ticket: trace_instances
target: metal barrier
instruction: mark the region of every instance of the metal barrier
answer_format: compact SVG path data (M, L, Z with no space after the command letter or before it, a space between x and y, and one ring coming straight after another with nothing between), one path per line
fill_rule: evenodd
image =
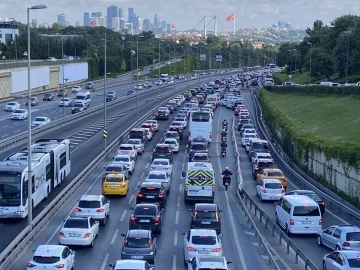
M350 221L355 224L360 225L360 215L359 211L352 209L346 205L346 201L339 198L341 201L334 198L339 197L330 191L325 189L322 185L309 177L307 179L295 170L294 169L296 165L292 162L284 159L283 154L273 143L270 135L262 118L262 109L255 94L253 97L256 109L255 112L256 116L255 117L258 125L257 125L263 135L268 142L273 154L275 160L281 169L285 172L290 175L290 179L298 184L305 188L311 189L318 193L330 207L332 209L336 208L339 214L343 214ZM259 109L260 114L261 115L257 114ZM288 164L292 164L293 168Z
M143 121L154 115L158 108L157 105L153 110L147 113L125 131L115 140L100 154L74 179L52 200L50 204L35 217L31 225L26 227L8 246L0 255L0 269L8 269L17 259L27 245L43 228L66 202L92 173L101 166L103 162L109 155L114 153L115 147L121 143L125 139L127 139L128 132L133 128L141 125ZM161 106L170 100L173 96L162 103Z

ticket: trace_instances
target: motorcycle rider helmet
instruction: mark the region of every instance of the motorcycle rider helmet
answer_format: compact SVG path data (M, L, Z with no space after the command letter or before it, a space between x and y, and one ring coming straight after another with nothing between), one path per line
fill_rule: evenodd
M229 167L225 167L225 171L229 171Z

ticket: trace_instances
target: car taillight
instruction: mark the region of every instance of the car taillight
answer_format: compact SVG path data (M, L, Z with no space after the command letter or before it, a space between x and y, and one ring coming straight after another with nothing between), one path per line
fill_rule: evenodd
M59 235L60 238L65 238L65 237L64 233L60 232Z
M159 194L158 197L160 198L164 198L164 194Z
M80 212L82 210L80 208L76 207L75 210L76 212Z
M55 268L61 269L65 267L65 265L63 264L58 264L60 265L56 265Z
M259 167L255 167L255 170L259 170Z
M152 219L156 222L160 222L160 218L158 217L156 217Z
M196 250L192 247L187 247L187 251L190 251L191 252Z
M99 208L98 210L97 208L97 212L104 212L104 209L103 208Z
M264 193L266 193L266 189L263 187L262 186L261 191Z
M28 267L32 268L37 266L31 263L28 263L27 266Z
M322 219L319 220L319 225L322 225L323 223Z
M107 188L107 185L105 184L103 184L103 188Z
M294 225L295 223L293 219L290 219L290 225Z
M345 247L350 247L350 243L348 242L344 242L342 246Z
M221 248L216 248L211 251L215 252L220 252L221 250Z
M131 221L135 221L136 219L136 217L132 216L130 218Z
M137 197L143 197L143 194L139 193L138 192Z
M88 238L92 235L90 233L86 233L83 238Z

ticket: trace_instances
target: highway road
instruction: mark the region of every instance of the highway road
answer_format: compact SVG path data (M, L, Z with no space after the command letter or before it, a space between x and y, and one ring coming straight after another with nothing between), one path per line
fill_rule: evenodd
M233 147L229 144L228 155L224 158L219 156L219 139L221 127L221 122L224 117L223 109L219 109L215 114L213 125L213 140L210 150L211 160L217 176L215 201L223 211L222 216L222 241L224 254L228 260L234 262L229 266L234 270L250 270L257 269L265 270L269 268L261 256L257 253L256 246L252 244L239 222L244 216L238 211L233 211L232 205L236 203L235 193L225 192L222 186L221 171L225 166L229 166L234 172L235 164L233 153ZM175 113L169 121L160 121L160 130L146 147L145 153L138 158L135 171L130 180L130 187L128 195L124 198L111 198L111 216L105 228L101 227L99 236L96 241L93 249L85 248L76 248L76 269L97 270L107 269L107 265L120 258L120 252L123 241L121 234L127 232L130 212L129 207L135 205L135 198L139 185L146 177L150 163L152 149L166 130ZM186 140L181 142L179 154L175 154L171 189L164 215L163 233L157 237L157 252L155 264L157 270L167 270L188 269L184 266L183 247L183 237L180 233L189 231L190 214L189 209L192 205L185 205L183 199L184 179L180 176L188 159ZM23 269L31 257L31 251L41 244L57 244L57 236L63 219L72 214L74 207L82 194L101 194L101 180L102 166L74 195L71 199L44 230L24 252L12 269ZM232 186L236 190L236 181L232 181ZM112 160L110 156L104 164L105 165ZM77 152L71 157L76 158ZM89 145L94 144L89 141Z
M257 201L260 208L275 222L275 204L266 202L262 203L256 196L255 183L253 179L251 169L251 164L245 151L241 146L240 134L237 132L237 140L240 154L242 174L244 181L244 188L249 195L256 201ZM301 235L297 236L295 235L290 237L306 256L320 269L321 267L322 259L324 255L330 252L330 250L324 247L318 247L317 242L316 235ZM332 225L341 224L347 224L348 222L334 213L327 209L323 218L323 228L326 228ZM252 97L251 91L243 91L244 100L253 119L255 119L255 108ZM294 185L291 178L288 177L288 191L301 188ZM227 114L228 119L233 113L230 109ZM262 134L260 134L261 138Z
M53 101L42 101L42 95L38 97L39 101L39 105L32 107L32 119L38 116L45 116L50 117L51 121L55 121L71 115L71 107L59 107L59 102L62 98L56 96L57 92L53 91L55 97ZM6 112L2 110L0 112L0 141L3 140L27 130L27 120L10 120L11 112ZM115 91L117 94L117 98L121 98L125 96L127 91L134 88L136 81L133 81L133 75L125 75L125 76L107 81L106 91ZM104 98L103 91L105 82L101 81L96 83L95 86L96 91L91 93L92 100L90 105L91 107L103 104ZM21 104L21 108L26 108L26 99L17 100ZM74 99L77 93L71 93L71 87L69 87L68 92L70 98ZM149 74L149 67L141 71L141 75ZM154 83L152 88L159 88ZM5 106L5 104L0 104L0 106ZM164 67L164 64L160 65ZM160 86L161 89L164 86ZM82 85L83 89L84 85Z
M101 131L104 125L103 120L103 112L99 111L98 113L84 118L71 124L58 129L51 131L43 136L45 138L66 138L70 139L72 153L71 157L73 163L72 170L65 180L65 185L74 178L103 150L104 144ZM107 142L112 142L117 137L133 123L136 104L135 100L129 102L121 103L109 108L107 112L108 130L108 135ZM0 230L5 230L6 234L1 236L0 247L1 253L6 247L26 225L26 219L15 222L4 220L0 220ZM158 105L157 92L146 94L139 99L139 104L141 107L140 116L145 114ZM49 199L40 204L34 211L34 217L62 190L59 188L49 195ZM25 143L8 149L0 153L0 159L2 159L26 146ZM161 101L174 94L172 85L171 85L162 89ZM187 83L179 83L176 87L176 91L182 91L186 89ZM196 85L198 81L194 82L189 82L189 86ZM206 78L201 81L206 82Z

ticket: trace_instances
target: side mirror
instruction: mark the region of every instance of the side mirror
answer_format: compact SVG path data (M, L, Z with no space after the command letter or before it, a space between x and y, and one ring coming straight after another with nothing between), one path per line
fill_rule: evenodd
M186 176L185 172L182 172L181 176L182 174L182 177L184 177Z
M221 238L224 236L221 234L217 235Z
M228 261L227 264L232 264L232 262L230 261Z
M219 212L223 212L224 211L219 209Z
M126 234L122 233L121 236L126 237Z
M115 266L112 264L108 264L109 269L110 268L114 268Z
M134 209L134 207L131 207L128 209L133 211Z

